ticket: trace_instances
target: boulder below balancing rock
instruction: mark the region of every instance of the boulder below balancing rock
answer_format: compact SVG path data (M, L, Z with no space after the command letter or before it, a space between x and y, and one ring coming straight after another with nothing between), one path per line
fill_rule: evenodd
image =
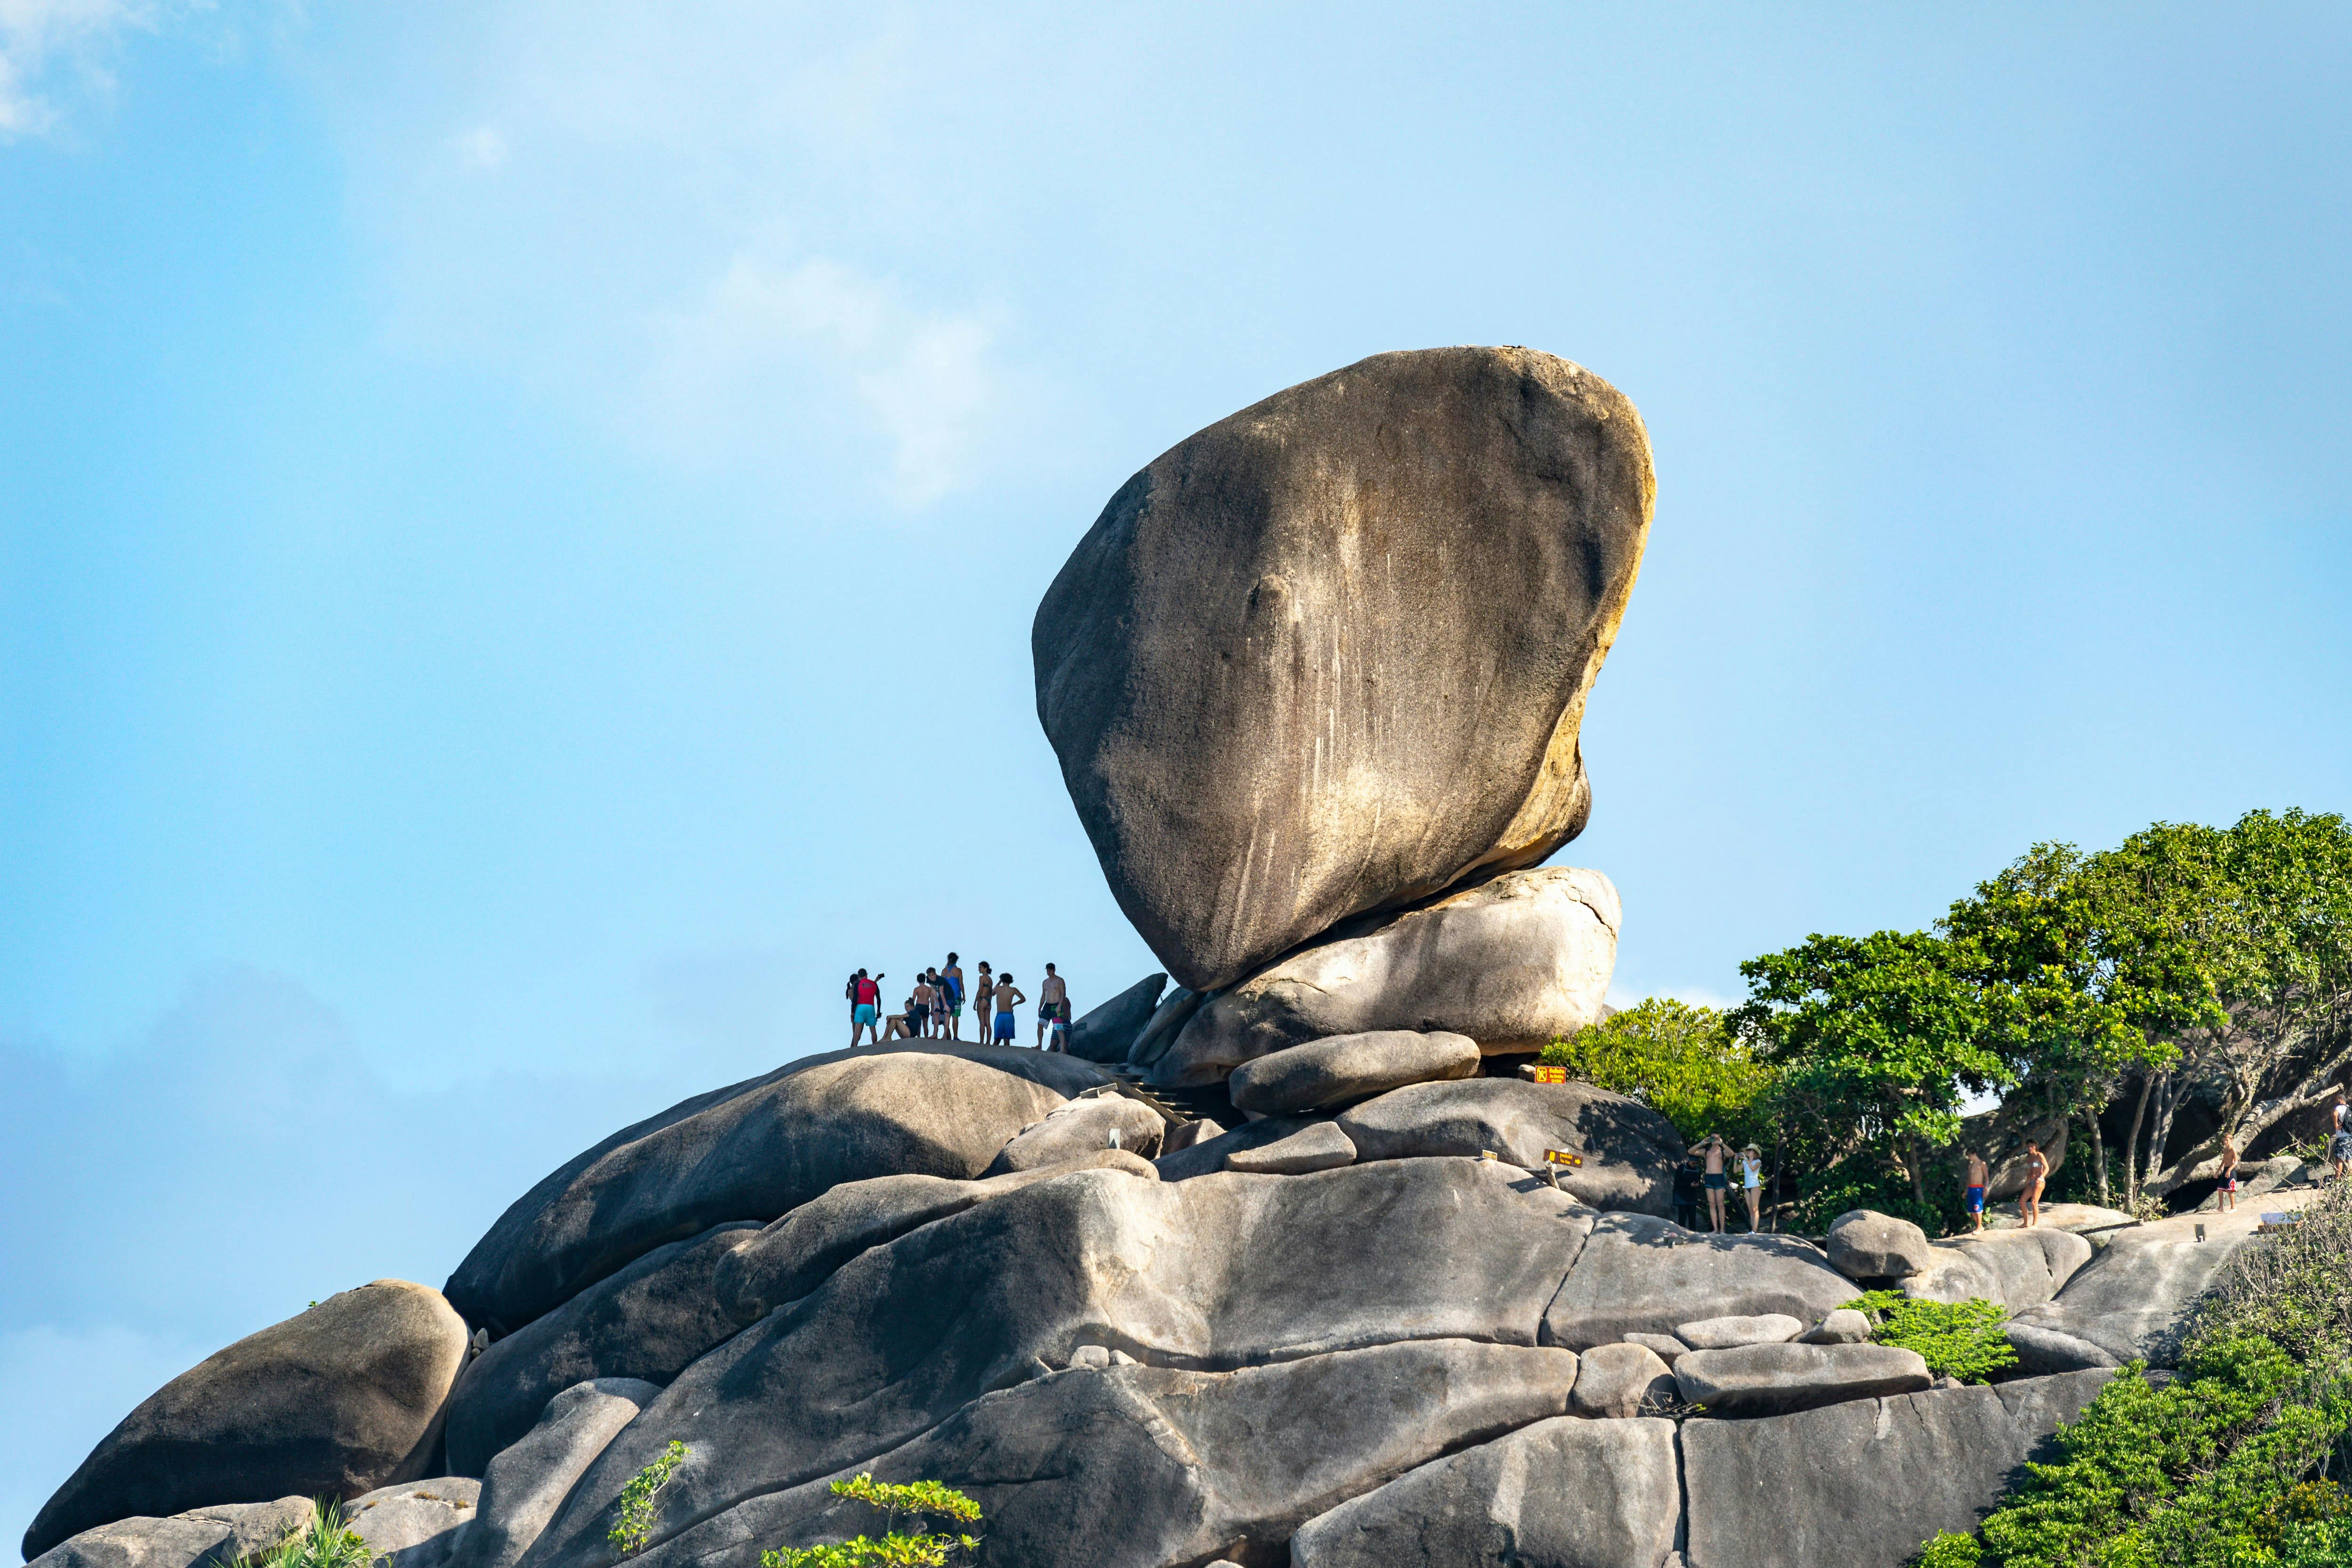
M1080 1017L1073 1023L1067 1037L1067 1053L1094 1062L1123 1064L1139 1036L1150 1020L1169 979L1165 973L1154 973Z
M1783 1343L1749 1344L1729 1349L1692 1351L1676 1360L1673 1370L1685 1401L1705 1406L1710 1416L1746 1416L1784 1414L1832 1404L1916 1392L1928 1387L1932 1380L1923 1356L1906 1348L1865 1343L1822 1346Z
M421 1285L389 1280L338 1294L299 1315L237 1342L173 1379L136 1408L96 1448L37 1514L23 1542L27 1561L84 1530L138 1515L160 1517L223 1504L268 1501L291 1493L348 1498L420 1475L434 1456L451 1389L467 1354L467 1326L439 1293Z
M1318 1121L1272 1143L1230 1154L1225 1160L1225 1170L1244 1174L1300 1175L1351 1165L1357 1156L1354 1146L1336 1124Z
M1218 1082L1242 1063L1287 1046L1337 1035L1387 1030L1449 1031L1470 1037L1488 1054L1534 1051L1599 1020L1613 966L1622 910L1614 886L1596 870L1554 866L1503 875L1392 917L1351 924L1209 998L1150 1068L1154 1082L1181 1087Z
M1228 1092L1235 1109L1260 1114L1302 1112L1344 1104L1412 1083L1465 1079L1478 1074L1482 1057L1476 1042L1465 1036L1440 1031L1391 1030L1336 1036L1286 1048L1242 1064L1228 1082Z
M1853 1280L1898 1278L1927 1272L1938 1260L1924 1231L1916 1224L1874 1211L1859 1209L1841 1214L1830 1226L1827 1239L1830 1263Z
M1683 1159L1683 1144L1667 1119L1639 1102L1581 1083L1541 1084L1513 1079L1476 1078L1463 1081L1413 1084L1389 1092L1341 1113L1338 1121L1363 1160L1448 1156L1477 1157L1489 1149L1503 1162L1534 1171L1545 1170L1547 1150L1557 1149L1582 1156L1583 1164L1559 1167L1560 1188L1592 1207L1661 1215L1670 1211L1672 1170Z
M1651 517L1654 486L1647 438L1632 402L1580 366L1525 349L1451 348L1378 355L1272 396L1181 442L1120 487L1040 602L1032 635L1039 716L1118 903L1177 980L1198 990L1225 987L1353 914L1410 904L1486 870L1533 866L1582 829L1591 800L1577 740L1584 704L1629 599Z

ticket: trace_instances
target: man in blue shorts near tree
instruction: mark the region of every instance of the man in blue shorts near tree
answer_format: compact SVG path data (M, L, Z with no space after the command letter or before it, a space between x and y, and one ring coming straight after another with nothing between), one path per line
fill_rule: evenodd
M1964 1151L1966 1165L1966 1183L1964 1194L1964 1204L1972 1219L1973 1228L1979 1232L1984 1228L1983 1217L1989 1176L1987 1164L1977 1151Z
M1010 1046L1015 1043L1017 1037L1013 1009L1027 999L1014 986L1013 977L1008 970L1001 976L994 989L994 1041Z

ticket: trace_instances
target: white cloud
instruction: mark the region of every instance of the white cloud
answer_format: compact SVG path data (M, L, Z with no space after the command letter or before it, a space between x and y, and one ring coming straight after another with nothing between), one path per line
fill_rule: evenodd
M47 133L61 123L62 111L49 94L52 76L69 68L87 89L103 91L112 80L101 63L101 52L123 28L155 26L160 7L142 0L0 0L0 141Z

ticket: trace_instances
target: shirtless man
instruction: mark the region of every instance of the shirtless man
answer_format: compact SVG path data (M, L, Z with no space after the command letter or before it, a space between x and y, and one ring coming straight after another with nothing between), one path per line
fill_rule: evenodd
M958 955L951 951L947 956L947 962L940 973L948 988L949 1019L949 1039L961 1041L961 1020L966 994L964 975L960 966Z
M927 1038L935 992L925 973L919 972L913 994L909 1000L908 1016L908 1038Z
M1966 1179L1964 1204L1971 1218L1973 1229L1979 1231L1984 1229L1983 1216L1989 1176L1987 1164L1977 1150L1965 1150Z
M994 1023L993 1039L997 1043L1010 1046L1015 1043L1017 1037L1013 1009L1027 999L1014 986L1013 977L1009 971L1002 976L993 989Z
M1726 1229L1726 1207L1729 1179L1726 1167L1727 1145L1719 1134L1710 1133L1698 1150L1705 1157L1704 1180L1712 1230L1719 1233Z
M2217 1194L2219 1198L2218 1208L2221 1213L2234 1209L2239 1184L2237 1171L2242 1158L2232 1137L2225 1132L2222 1139Z
M1055 964L1049 962L1045 966L1045 978L1042 983L1036 1020L1039 1048L1045 1045L1049 1029L1064 1019L1067 999L1066 982L1057 975Z
M2038 1144L2029 1141L2026 1145L2027 1155L2024 1187L2020 1196L2020 1208L2022 1224L2029 1228L2037 1224L2040 1217L2040 1203L2049 1169L2048 1161L2040 1149Z

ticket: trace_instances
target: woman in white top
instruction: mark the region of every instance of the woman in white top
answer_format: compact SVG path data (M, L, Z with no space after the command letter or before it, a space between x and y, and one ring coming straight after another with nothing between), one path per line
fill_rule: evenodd
M1740 1154L1738 1166L1741 1180L1752 1234L1761 1229L1759 1214L1761 1162L1759 1150L1752 1144Z

